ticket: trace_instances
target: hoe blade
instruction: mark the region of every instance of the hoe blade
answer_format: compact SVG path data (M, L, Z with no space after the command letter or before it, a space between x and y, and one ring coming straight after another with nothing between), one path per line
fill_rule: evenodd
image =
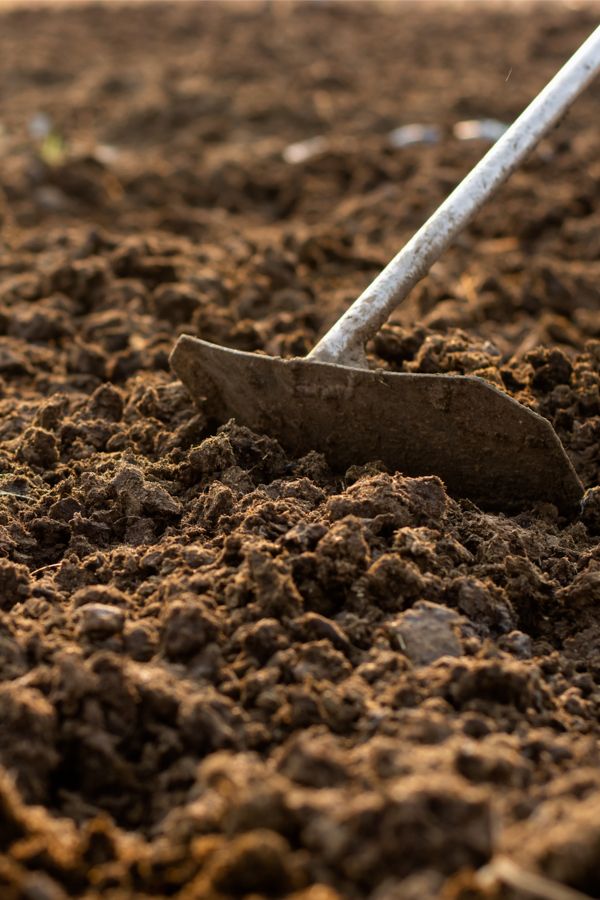
M323 453L334 470L341 471L352 465L381 459L389 469L413 476L438 474L453 496L469 498L485 509L514 511L540 501L553 503L567 516L577 511L583 488L557 436L549 422L478 377L394 373L361 369L301 359L288 360L226 349L183 334L171 354L171 367L210 416L222 422L232 418L258 432L274 436L289 453L298 456L314 449Z

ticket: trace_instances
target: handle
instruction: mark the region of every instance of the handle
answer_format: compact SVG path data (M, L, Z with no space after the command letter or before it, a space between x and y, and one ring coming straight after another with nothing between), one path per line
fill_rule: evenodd
M310 352L307 358L335 363L364 366L364 346L384 323L395 308L427 273L435 261L486 201L509 176L600 70L600 25L581 46L540 93L404 247L390 262Z

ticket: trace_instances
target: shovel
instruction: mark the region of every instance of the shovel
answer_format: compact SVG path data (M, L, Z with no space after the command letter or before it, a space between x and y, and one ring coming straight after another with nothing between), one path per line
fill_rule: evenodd
M379 459L390 469L412 476L436 475L442 478L450 494L470 499L485 509L513 512L536 502L552 502L567 516L578 510L584 489L550 422L482 379L472 376L395 373L367 368L364 346L484 203L507 178L600 70L600 26L586 41L453 192L305 358L283 359L224 348L184 334L179 339L169 359L173 369L211 418L224 423L231 418L257 432L274 436L295 457L312 450L322 452L334 470L343 471L349 466Z

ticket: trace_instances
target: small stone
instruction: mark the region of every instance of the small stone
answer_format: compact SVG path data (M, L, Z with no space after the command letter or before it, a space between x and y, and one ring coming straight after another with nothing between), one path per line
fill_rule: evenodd
M428 601L419 601L414 607L398 616L389 626L398 647L415 665L427 665L444 656L459 657L462 653L462 644L456 632L463 620L455 611Z
M106 638L123 631L125 619L124 613L116 607L102 604L89 604L81 608L81 620L80 631L82 635L92 639L99 639Z

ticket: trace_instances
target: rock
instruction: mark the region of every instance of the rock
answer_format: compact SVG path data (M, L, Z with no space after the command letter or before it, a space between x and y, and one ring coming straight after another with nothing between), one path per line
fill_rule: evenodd
M122 631L125 620L124 613L116 607L103 604L92 603L81 608L81 618L80 633L91 639L100 639L109 637Z
M419 601L414 607L400 615L390 624L389 628L400 650L416 665L426 665L444 656L459 657L462 653L462 645L457 632L459 625L465 620L455 612L443 606L427 601Z

